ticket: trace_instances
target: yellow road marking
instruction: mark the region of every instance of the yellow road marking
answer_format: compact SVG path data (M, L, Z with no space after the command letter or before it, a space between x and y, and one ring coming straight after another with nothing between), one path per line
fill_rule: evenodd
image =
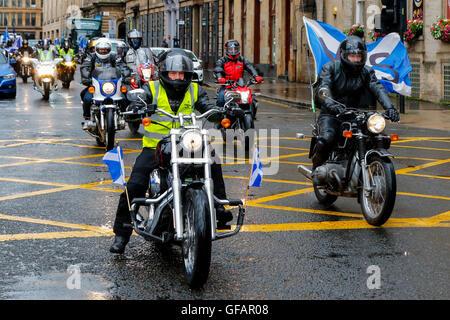
M431 162L417 166L404 168L402 169L396 170L396 174L403 174L408 173L422 169L427 168L434 166L443 164L448 163L450 162L450 159L446 159L444 160L439 160Z
M67 232L56 232L36 233L14 234L4 235L0 235L0 242L19 240L24 240L53 239L76 238L102 237L107 236L111 236L115 234L111 231L108 233L100 233L88 231L69 231Z
M281 180L265 178L262 180L265 182L273 182L291 184L308 185L312 185L311 183L307 182L296 181L286 180ZM239 179L244 180L248 180L248 177L238 176L223 175L224 178Z
M293 231L316 230L341 230L379 228L368 224L365 220L351 220L349 221L330 221L316 222L294 223L281 224L261 225L245 225L240 229L245 232L270 232ZM400 228L423 227L450 227L450 223L443 223L429 219L413 218L408 218L404 219L389 219L381 228Z
M331 211L312 209L300 208L281 206L258 203L253 202L247 205L251 207L256 207L269 209L280 210L288 211L301 212L317 214L325 215L340 216L345 217L360 218L364 217L360 214L348 213L343 212Z

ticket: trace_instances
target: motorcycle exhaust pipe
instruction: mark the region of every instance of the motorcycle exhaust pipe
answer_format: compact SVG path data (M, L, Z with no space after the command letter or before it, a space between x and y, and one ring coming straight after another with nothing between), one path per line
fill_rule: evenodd
M299 172L300 173L306 177L308 179L312 181L312 176L311 178L312 171L302 165L300 165L297 167Z

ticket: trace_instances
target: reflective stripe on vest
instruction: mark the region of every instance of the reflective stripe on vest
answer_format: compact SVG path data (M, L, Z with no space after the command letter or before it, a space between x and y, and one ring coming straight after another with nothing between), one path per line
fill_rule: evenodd
M151 124L144 128L143 147L151 148L155 148L161 139L169 135L171 129L180 127L180 123L174 119L159 113L150 116ZM173 115L176 115L170 106L167 95L163 86L161 86L159 81L152 81L148 82L153 98L153 104L155 104L161 109ZM189 89L186 93L183 100L179 106L178 113L189 114L193 113L195 104L198 98L198 84L192 82Z

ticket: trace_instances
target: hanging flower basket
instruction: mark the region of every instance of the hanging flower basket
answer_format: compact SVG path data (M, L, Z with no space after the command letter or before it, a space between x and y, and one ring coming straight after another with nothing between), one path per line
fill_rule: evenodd
M407 30L404 35L404 40L411 44L412 43L420 37L423 33L423 20L419 18L411 21L407 19Z
M354 24L350 29L344 30L344 34L345 34L348 36L357 36L361 38L365 37L364 36L365 29L364 25L360 24Z
M385 36L386 36L386 34L372 30L369 34L369 35L372 40L372 41L376 41Z
M432 25L430 30L432 35L434 39L449 43L450 41L450 21L449 19L445 19L439 18L438 22L437 22Z

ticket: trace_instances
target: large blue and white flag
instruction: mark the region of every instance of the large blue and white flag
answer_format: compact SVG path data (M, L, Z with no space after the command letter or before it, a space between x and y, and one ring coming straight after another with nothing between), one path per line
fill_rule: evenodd
M123 159L123 152L119 145L118 147L107 152L103 157L103 161L108 167L113 183L122 185L123 186L126 184L125 179L125 173Z
M406 48L403 44L398 33L391 33L375 42L367 44L367 65L373 68L378 79L384 86L387 91L407 96L411 96L411 82L408 74L412 71ZM338 49L341 42L346 38L345 34L328 24L303 17L304 23L306 27L307 40L315 61L315 82L323 66L330 61L339 59Z
M259 157L259 148L255 147L254 150L254 155L253 160L252 169L249 181L249 186L252 187L260 187L263 179L263 173L262 164Z
M6 29L2 39L2 42L6 42L5 43L9 40L9 36L8 27L6 27Z

